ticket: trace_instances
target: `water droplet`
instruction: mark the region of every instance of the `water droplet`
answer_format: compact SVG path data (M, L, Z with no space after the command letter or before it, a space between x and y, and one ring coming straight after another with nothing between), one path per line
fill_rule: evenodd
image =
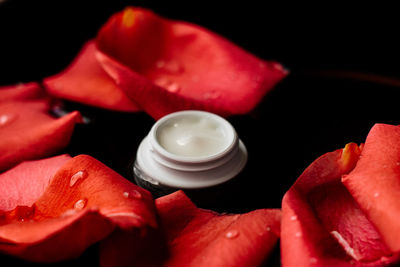
M293 221L297 220L297 216L295 215L294 215L290 217L290 220Z
M137 190L133 190L131 193L131 196L136 199L141 199L142 198L142 194L138 191Z
M180 88L179 84L175 83L170 83L170 84L166 86L167 90L172 93L177 93L180 89Z
M164 63L163 69L171 74L179 74L183 72L184 70L183 66L178 62L176 61L169 61Z
M70 182L70 187L74 186L77 182L77 181L81 179L85 179L88 175L88 174L85 170L81 170L77 172L72 176L71 175Z
M5 126L9 124L17 118L17 116L12 114L4 114L0 115L0 127Z
M132 191L130 193L128 192L123 192L123 197L127 198L140 199L142 198L142 194L138 191L136 190L134 190Z
M212 100L216 99L220 97L221 93L217 91L211 91L204 94L204 99L207 100Z
M24 222L23 221L29 220L33 218L35 214L36 208L35 204L30 207L28 206L17 206L13 212L13 215L14 219Z
M238 237L239 233L237 230L232 230L228 231L225 235L225 237L229 239L233 239L237 237Z
M156 79L155 78L154 83L157 85L161 87L165 87L169 85L170 83L171 85L171 82L168 78L164 77L160 77Z
M62 212L61 217L66 217L71 216L75 214L76 214L77 211L74 209L70 209L66 210L63 214Z
M310 263L315 264L313 263L317 263L318 260L316 258L312 257L311 259L310 257Z
M74 204L74 208L78 210L82 210L86 205L87 204L87 200L85 199L81 199L79 200Z
M267 231L271 231L271 228L269 227L266 228Z
M301 237L302 235L302 233L300 232L298 232L294 235L297 237Z
M375 192L374 195L375 198L379 197L380 193L379 195L379 192Z

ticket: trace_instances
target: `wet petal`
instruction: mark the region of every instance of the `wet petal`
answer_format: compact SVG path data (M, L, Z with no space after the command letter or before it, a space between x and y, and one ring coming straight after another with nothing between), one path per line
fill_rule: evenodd
M81 155L70 160L65 163L66 157L48 159L19 165L13 170L8 171L0 177L8 187L8 192L3 192L2 199L9 199L10 195L20 195L12 204L18 206L13 210L0 210L0 251L32 261L43 262L52 262L79 256L87 247L109 235L116 227L129 231L135 230L144 234L147 227L156 227L153 201L150 193L134 185L104 165L89 156ZM30 196L20 196L22 187L27 187L30 182L36 189L28 192ZM88 173L71 185L70 180L75 174L84 170ZM137 192L141 194L141 199L124 197L123 192ZM11 186L8 182L20 174L15 183L20 183L23 185ZM63 164L53 176L49 179L50 172L56 169ZM43 171L43 164L50 165L48 171ZM37 197L38 193L42 194L32 205L33 198ZM48 181L50 182L43 192L40 192ZM24 176L28 171L30 176Z
M43 83L49 93L57 97L98 107L120 111L135 111L139 110L136 106L114 82L112 78L100 67L95 56L97 49L93 41L89 41L84 46L76 58L67 69L60 73L51 77L45 79Z
M139 104L146 112L156 118L176 110L189 109L203 109L223 115L242 114L250 111L257 105L268 91L288 73L279 63L267 62L256 57L223 38L197 25L169 20L159 17L150 11L143 9L130 7L121 12L116 14L102 27L97 37L97 44L103 55L99 54L98 59L105 70L135 103Z
M23 162L11 169L1 174L0 175L0 210L5 211L14 209L18 206L32 206L43 193L49 184L57 170L68 161L71 157L67 155L62 155L42 160L30 161Z
M50 104L47 98L40 98L32 100L8 101L0 102L0 171L4 170L22 161L48 156L58 151L67 145L71 136L76 122L80 122L80 116L78 112L73 112L57 119L52 117L49 113Z
M309 166L285 195L282 204L282 230L281 234L282 266L351 266L355 264L363 266L382 266L397 260L397 255L393 255L377 230L362 211L341 182L341 176L350 172L354 167L359 156L360 150L355 144L348 144L345 149L328 153L320 157Z
M182 192L179 191L170 195L157 199L156 203L167 247L167 255L161 254L166 257L156 258L152 250L139 255L128 255L116 249L123 246L128 249L134 245L129 245L129 238L125 238L121 235L103 247L101 254L102 266L121 266L122 263L129 264L139 261L144 266L231 266L260 266L266 259L278 240L280 229L280 210L258 210L248 213L239 215L229 214L222 215L214 212L197 208ZM162 237L153 239L153 244L159 243Z
M355 169L348 175L343 178L343 182L361 208L367 215L377 228L382 235L384 240L391 250L396 251L400 251L400 178L400 127L391 125L380 124L376 124L371 130L367 138L359 161Z

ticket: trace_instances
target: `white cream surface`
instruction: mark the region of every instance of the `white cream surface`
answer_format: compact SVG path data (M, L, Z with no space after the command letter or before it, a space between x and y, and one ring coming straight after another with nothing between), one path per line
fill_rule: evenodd
M195 157L211 156L223 150L227 145L228 140L227 139L223 127L211 118L205 117L189 116L187 117L177 118L167 123L158 129L157 134L157 138L160 145L169 152L180 156Z

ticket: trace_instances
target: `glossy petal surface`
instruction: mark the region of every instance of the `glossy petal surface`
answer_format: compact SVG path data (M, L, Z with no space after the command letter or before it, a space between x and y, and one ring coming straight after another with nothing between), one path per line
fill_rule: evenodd
M344 149L328 153L315 160L304 172L283 198L282 209L283 214L282 223L281 245L282 251L282 266L352 266L356 264L362 266L384 266L397 260L397 256L392 253L373 224L363 212L341 182L341 176L350 172L357 163L360 151L356 145L350 144Z
M92 41L88 41L74 60L67 69L60 73L44 80L44 85L49 93L57 97L98 107L120 111L136 111L139 109L136 106L114 82L112 78L101 68L95 56L97 51L96 44Z
M135 253L126 253L139 245L131 242L132 239L121 234L104 246L102 252L102 266L116 266L129 265L140 262L139 266L258 266L264 262L275 245L279 237L280 227L280 210L258 210L244 214L218 214L214 212L197 208L186 196L183 192L179 191L156 200L156 204L164 234L153 239L153 244L156 244L157 250L146 250L139 254ZM165 254L159 244L165 240L166 248Z
M0 251L14 255L28 260L40 262L52 262L77 257L90 245L105 238L117 227L129 231L133 229L140 231L156 227L153 199L150 193L134 185L98 161L88 156L82 155L69 160L64 156L21 164L0 176L0 183L4 183L6 188L0 197ZM32 189L22 191L27 188ZM43 168L46 164L47 169Z
M5 97L0 100L0 171L7 169L22 161L45 157L53 154L63 148L68 144L74 128L75 124L81 120L80 114L77 112L70 113L60 118L55 118L50 115L50 111L51 105L50 100L44 93L37 84L32 84L10 87L0 92Z
M118 86L123 89L130 98L156 119L173 111L185 109L203 109L223 115L242 114L249 112L258 104L267 92L287 74L280 64L273 62L267 62L258 58L218 35L196 25L164 19L145 9L127 7L123 12L113 15L101 29L97 37L97 44L100 50L104 55L98 58L103 68L115 81Z

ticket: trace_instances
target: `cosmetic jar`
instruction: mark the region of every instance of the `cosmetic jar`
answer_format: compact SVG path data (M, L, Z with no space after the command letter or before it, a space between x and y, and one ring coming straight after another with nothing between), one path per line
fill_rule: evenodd
M154 124L149 133L139 145L133 170L135 182L140 186L150 191L156 197L171 193L179 189L186 191L193 191L215 187L228 182L239 174L247 163L247 151L245 146L239 138L233 126L225 119L215 114L209 112L193 110L187 110L169 114L161 118Z

